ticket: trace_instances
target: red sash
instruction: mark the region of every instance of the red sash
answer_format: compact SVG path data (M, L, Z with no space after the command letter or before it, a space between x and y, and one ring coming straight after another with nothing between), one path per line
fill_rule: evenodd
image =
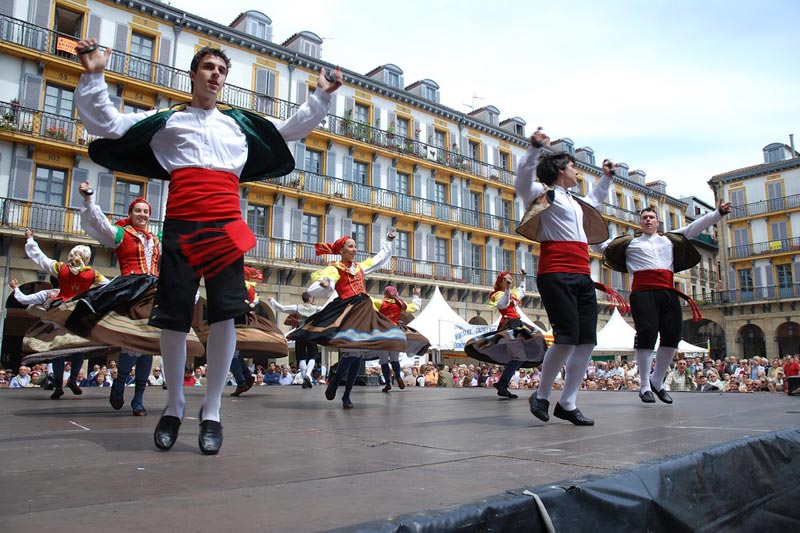
M698 306L691 297L674 287L673 283L674 273L666 269L653 269L651 270L644 270L635 272L632 287L632 292L648 290L671 290L677 293L678 296L686 300L692 311L694 321L696 322L702 319L702 315Z
M556 273L573 273L590 275L590 265L588 249L588 244L584 242L572 241L544 241L540 243L540 259L538 267L537 275Z

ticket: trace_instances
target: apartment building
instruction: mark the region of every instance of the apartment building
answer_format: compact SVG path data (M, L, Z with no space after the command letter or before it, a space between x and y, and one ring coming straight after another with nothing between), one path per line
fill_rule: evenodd
M524 207L513 191L517 161L529 146L524 118L504 116L493 104L465 113L440 102L440 87L434 79L406 80L401 66L387 62L362 75L342 66L345 84L335 95L328 118L307 138L290 144L297 168L283 178L247 183L241 187L242 214L257 237L257 246L246 254L246 263L264 271L264 297L276 295L281 301L297 301L311 274L327 259L315 257L313 243L349 234L355 239L363 259L392 226L399 232L391 265L371 277L367 289L377 297L390 281L407 297L414 286L422 286L424 299L438 285L449 303L463 318L476 322L494 320L486 306L487 295L499 271L527 269L528 295L523 303L528 316L549 327L536 287L538 246L513 232ZM72 98L82 70L74 49L77 38L93 38L114 49L106 73L111 100L125 113L166 107L189 100L190 82L187 70L195 51L206 44L224 49L233 63L220 101L260 113L278 122L286 118L315 91L319 69L335 67L324 59L323 40L310 29L300 29L282 43L272 41L272 19L256 10L243 13L227 26L149 0L9 0L0 5L0 159L0 233L5 279L18 278L29 291L49 282L24 255L24 229L31 227L46 254L59 259L76 243L92 245L94 266L108 275L116 274L115 256L95 244L80 230L78 183L88 179L95 189L98 204L114 220L123 216L130 200L143 195L152 204L152 227L159 230L167 198L167 182L102 169L88 158L87 147L92 140L78 120ZM639 208L656 206L666 229L681 227L690 217L686 209L696 204L668 196L664 181L646 182L646 173L623 164L601 212L608 217L612 235L635 231ZM601 175L592 149L564 138L553 141L549 149L569 152L576 157L581 175L574 192L587 195ZM4 319L3 358L16 357L19 337L33 319L11 301ZM629 276L609 271L593 255L592 275L626 294L630 284ZM710 278L682 273L675 280L687 293L710 294L716 287ZM712 271L717 242L709 235L707 270ZM601 313L608 317L611 307L601 301Z

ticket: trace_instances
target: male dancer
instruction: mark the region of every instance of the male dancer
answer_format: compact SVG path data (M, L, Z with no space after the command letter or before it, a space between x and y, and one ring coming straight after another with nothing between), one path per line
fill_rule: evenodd
M148 201L140 196L129 204L127 217L112 225L93 200L88 180L79 186L79 192L84 198L84 204L81 209L81 224L84 231L107 248L113 250L118 260L121 276L147 276L158 277L158 265L161 249L159 237L149 232L149 224L152 208ZM134 416L145 416L147 412L143 404L143 397L151 371L153 356L138 353L123 349L120 353L118 368L118 375L127 376L135 364L135 388L131 406ZM124 404L124 396L125 384L123 379L117 379L112 383L109 401L114 409L119 410ZM120 285L116 280L110 285ZM150 283L156 283L153 278Z
M303 377L302 389L313 388L313 371L319 357L318 347L316 343L301 340L295 340L295 352L299 371ZM298 315L298 326L303 323L306 319L323 308L313 304L313 298L306 290L301 294L302 304L283 305L273 298L269 300L270 306L274 309L286 313Z
M103 74L112 50L101 50L94 39L80 40L76 48L85 71L74 95L79 115L90 134L106 137L90 144L90 155L95 162L111 169L170 180L162 244L163 250L158 288L150 324L162 328L161 346L168 385L168 403L154 433L155 446L168 451L175 443L184 413L185 401L181 378L186 359L186 337L193 319L194 298L202 276L205 280L210 328L207 347L207 387L200 414L199 448L203 454L218 454L222 441L221 398L236 343L234 318L248 312L244 280L244 252L255 245L255 238L241 217L239 182L284 175L292 171L295 163L285 142L303 138L316 127L327 114L331 94L343 83L340 69L335 70L334 81L328 81L322 68L315 92L290 119L276 127L268 120L251 112L218 105L218 97L223 88L231 62L221 50L205 46L194 55L189 74L192 81L192 103L161 112L120 114L109 99Z
M603 176L582 203L577 200L568 191L578 183L578 174L573 156L565 153L557 153L541 156L543 145L549 139L539 128L531 138L531 147L520 160L515 189L527 206L532 206L538 200L548 199L551 204L535 216L535 232L525 235L540 242L540 257L537 284L554 333L554 343L545 354L539 388L529 399L531 413L542 421L549 421L549 401L554 381L562 366L567 364L563 390L553 414L576 425L593 425L594 421L584 416L576 405L576 397L589 363L591 352L596 344L597 308L595 285L590 276L590 261L588 253L589 234L598 229L603 236L594 242L601 242L607 239L607 229L600 216L592 207L599 205L607 195L613 173L613 164L607 160L603 164ZM601 228L590 227L590 223L599 224ZM534 173L540 181L534 181Z
M695 266L701 259L690 240L731 212L732 204L720 201L718 209L699 218L687 226L663 234L658 232L659 221L657 212L650 206L640 212L641 235L635 236L621 236L599 247L605 248L604 257L605 264L616 271L633 273L632 291L630 297L630 306L636 329L635 354L641 380L639 396L642 402L655 403L654 393L664 403L671 404L673 400L664 388L664 378L682 336L682 313L679 297L687 300L692 309L695 320L701 320L700 310L691 298L674 287L673 274ZM652 375L649 374L656 340L660 333L661 338Z

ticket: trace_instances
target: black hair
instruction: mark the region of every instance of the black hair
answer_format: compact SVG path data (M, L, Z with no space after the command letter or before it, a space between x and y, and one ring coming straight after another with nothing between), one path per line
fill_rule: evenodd
M570 154L563 152L553 153L540 157L536 171L538 180L548 186L552 186L556 180L560 171L564 170L571 163L575 164L575 158Z
M199 66L200 60L204 57L209 55L221 58L225 63L227 69L230 70L231 66L231 62L227 55L220 49L206 46L196 52L190 64L190 71L196 73ZM193 92L194 85L193 80L190 84L190 90Z
M312 297L311 296L307 291L304 291L301 296L302 301L305 303L309 303Z
M658 214L656 210L653 206L648 206L640 210L639 215L641 216L646 212L652 212L656 215L656 219L658 219Z

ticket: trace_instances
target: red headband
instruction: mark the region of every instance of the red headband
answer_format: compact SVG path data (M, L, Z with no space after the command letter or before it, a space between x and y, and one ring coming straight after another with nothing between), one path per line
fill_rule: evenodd
M333 243L319 243L315 244L315 249L316 255L335 254L339 254L341 251L347 240L351 239L350 235L338 239Z
M114 223L118 226L124 227L132 224L131 223L130 217L134 207L138 203L145 203L148 207L151 214L152 214L152 207L146 199L142 197L138 197L129 204L128 211L128 217L124 218Z
M502 290L501 282L505 276L510 274L510 270L506 270L502 272L497 276L494 286L494 291L498 291Z
M260 269L252 268L254 267L244 266L244 272L245 280L250 281L256 280L263 281L263 273Z

